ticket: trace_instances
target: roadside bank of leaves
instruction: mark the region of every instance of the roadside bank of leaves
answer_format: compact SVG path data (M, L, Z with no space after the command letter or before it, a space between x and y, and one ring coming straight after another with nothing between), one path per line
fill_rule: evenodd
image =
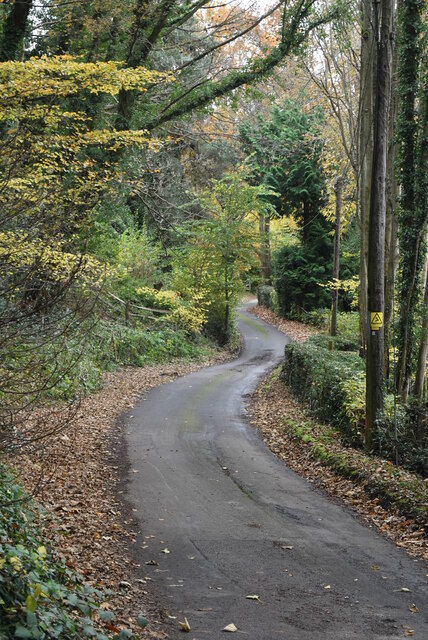
M129 411L144 392L207 365L230 359L235 354L225 351L204 363L157 365L139 369L129 368L106 374L104 387L98 392L83 399L73 422L62 434L45 440L31 452L12 461L26 492L31 493L37 488L36 500L43 505L43 537L37 545L58 550L58 562L68 570L81 576L80 580L102 594L111 593L101 601L101 614L92 614L92 618L104 618L103 629L106 638L118 637L125 638L141 630L141 611L150 622L144 632L144 638L161 639L168 637L163 627L164 613L150 594L149 578L145 576L144 567L134 561L131 550L137 537L138 527L130 510L122 502L121 495L125 489L122 474L125 474L127 462L122 449L122 429L120 418L125 411ZM23 636L18 637L56 637L49 635ZM74 637L86 638L83 632Z
M274 326L293 340L298 342L302 342L312 335L316 335L320 332L311 325L307 325L293 320L289 320L278 316L271 310L265 307L256 305L248 310L262 320Z
M250 411L252 422L259 430L270 449L292 469L305 477L331 495L339 498L348 504L371 526L375 526L399 546L428 562L428 548L425 535L427 531L428 483L419 476L396 467L391 463L382 459L368 456L364 452L342 446L340 439L340 434L329 426L315 422L305 414L303 406L295 400L279 377L279 368L261 384L253 395Z
M4 466L0 466L0 640L12 638L31 638L36 640L46 638L61 638L65 640L80 640L85 637L97 640L107 640L104 630L111 628L112 613L104 610L103 604L109 594L90 586L78 572L70 568L64 557L45 544L42 528L44 514L28 498ZM113 637L118 640L132 637L127 633L118 631ZM138 619L142 628L147 623L143 615Z

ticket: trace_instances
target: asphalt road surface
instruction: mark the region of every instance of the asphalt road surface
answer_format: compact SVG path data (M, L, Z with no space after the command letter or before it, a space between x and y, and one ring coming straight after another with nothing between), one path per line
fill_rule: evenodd
M425 568L361 522L345 507L335 503L284 465L267 448L256 430L245 419L245 401L262 376L280 360L287 337L241 309L238 322L244 338L243 354L233 362L204 369L151 391L131 413L127 438L130 472L128 499L134 507L143 532L134 546L136 560L142 564L142 574L152 578L151 586L171 616L169 631L171 639L187 637L197 640L225 639L224 626L234 623L240 635L251 640L386 639L412 636L420 640L428 640L428 592ZM187 617L192 631L185 635L177 623Z

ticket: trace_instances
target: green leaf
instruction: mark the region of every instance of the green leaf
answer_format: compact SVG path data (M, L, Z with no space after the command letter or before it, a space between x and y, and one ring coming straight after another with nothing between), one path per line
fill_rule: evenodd
M115 616L114 612L108 611L99 610L98 613L98 614L102 621L109 622L115 619L116 616Z
M15 629L15 634L14 634L16 638L32 638L33 636L32 632L28 629L19 624L18 624Z
M70 593L67 598L66 602L73 607L78 605L79 601L79 599L76 594L72 593Z
M37 607L37 601L34 597L33 595L29 594L26 599L25 601L25 605L29 612L30 610L33 614Z
M137 620L137 624L143 629L147 626L148 622L147 618L145 617L143 613L140 612L138 615Z

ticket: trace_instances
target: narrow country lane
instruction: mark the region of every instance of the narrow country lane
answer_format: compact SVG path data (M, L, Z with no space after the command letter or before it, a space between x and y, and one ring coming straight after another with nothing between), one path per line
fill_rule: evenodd
M196 640L225 638L222 629L232 622L250 640L324 640L404 638L407 634L421 640L428 638L428 591L424 567L357 520L348 509L332 502L273 456L255 430L245 420L245 400L264 373L280 360L287 338L241 308L238 319L245 343L241 357L233 362L201 370L151 391L129 416L127 442L131 468L128 499L136 510L142 532L134 546L135 560L142 564L141 575L152 578L151 586L172 617L169 629L170 638L184 637L177 623L187 617L192 630L186 636ZM261 600L247 599L247 595L258 595ZM412 613L414 603L419 612Z

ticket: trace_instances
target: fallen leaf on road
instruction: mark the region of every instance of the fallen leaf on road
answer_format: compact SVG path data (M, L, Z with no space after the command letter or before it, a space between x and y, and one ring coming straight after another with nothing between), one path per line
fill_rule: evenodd
M401 590L401 592L410 592L410 589L406 588L407 587L402 587Z
M145 563L145 564L151 566L158 566L158 562L157 562L154 560L150 560Z
M169 549L167 548L166 548L162 550L162 553L166 554L170 554L171 553Z
M323 587L325 588L323 589L327 589L327 590L331 589L331 585L327 585Z
M292 550L294 547L291 545L283 545L281 548L285 550Z
M222 631L229 632L235 632L238 630L234 623L231 623L222 629Z
M186 632L190 632L191 628L187 619L186 617L184 620L184 622L179 622L180 627L182 631Z
M123 580L119 582L119 587L121 587L126 588L131 587L131 583L127 581Z
M404 631L404 635L407 636L413 636L414 632L414 631L415 630L411 629L406 628Z
M409 609L412 613L416 613L420 611L419 610L415 603L411 604L413 605L409 605Z
M247 599L260 601L260 597L257 595L247 595L246 598Z

